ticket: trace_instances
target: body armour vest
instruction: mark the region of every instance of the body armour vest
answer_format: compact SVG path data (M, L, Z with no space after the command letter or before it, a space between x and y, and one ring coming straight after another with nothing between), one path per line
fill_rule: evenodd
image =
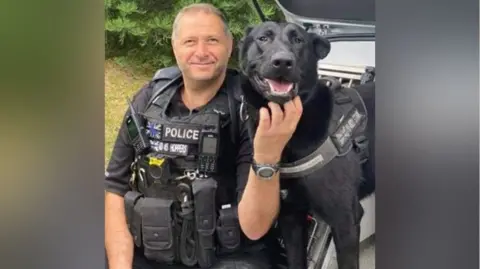
M218 156L225 144L220 142L221 132L225 126L230 123L229 100L228 94L222 90L206 105L196 113L181 117L177 116L167 115L167 110L177 90L176 86L170 86L153 99L142 114L146 134L150 142L150 150L145 154L137 156L132 166L134 172L131 181L132 190L125 195L125 206L128 226L137 247L142 247L144 255L147 259L163 263L179 263L189 266L198 266L202 268L208 268L213 265L218 248L217 244L229 251L236 251L240 245L240 227L233 207L221 207L216 204L217 190L224 186L218 182L219 173Z
M196 113L185 116L169 116L166 112L176 92L175 87L171 87L154 99L152 103L143 114L145 121L145 129L151 145L150 153L143 157L144 162L148 164L150 172L144 192L148 195L155 196L154 190L148 190L154 183L166 184L178 178L207 175L214 176L218 173L218 156L222 149L223 144L220 140L220 131L227 124L229 119L227 96L224 92L219 92L215 98Z

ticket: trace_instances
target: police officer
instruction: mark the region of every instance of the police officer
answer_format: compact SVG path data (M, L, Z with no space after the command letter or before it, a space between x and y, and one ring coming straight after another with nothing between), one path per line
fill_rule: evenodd
M238 123L238 129L233 128L236 122L230 92L236 86L235 73L227 71L227 64L232 51L233 40L222 15L216 8L208 4L194 4L181 9L175 20L172 33L172 45L178 66L159 70L151 81L136 93L122 122L106 172L105 183L105 246L108 265L110 269L191 268L241 268L271 268L272 262L268 261L267 250L261 239L265 238L279 210L279 183L277 165L284 147L294 132L302 111L301 103L298 98L284 105L284 112L277 104L269 104L271 115L265 107L260 112L260 119L253 145L242 123Z

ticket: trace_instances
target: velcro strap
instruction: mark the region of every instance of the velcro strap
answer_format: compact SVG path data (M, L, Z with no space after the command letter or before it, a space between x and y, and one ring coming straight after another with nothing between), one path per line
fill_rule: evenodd
M146 198L143 203L142 207L143 219L143 226L152 226L167 227L171 226L172 222L172 208L173 200L167 199Z
M230 207L231 208L225 208L220 210L219 213L219 217L220 225L224 227L231 227L236 226L237 222L236 221L236 214L234 208Z

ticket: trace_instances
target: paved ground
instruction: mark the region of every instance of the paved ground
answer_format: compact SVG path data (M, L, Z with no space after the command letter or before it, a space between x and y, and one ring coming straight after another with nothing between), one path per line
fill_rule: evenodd
M362 251L360 257L360 269L374 269L375 267L375 242L373 237L372 240L365 240L371 242L364 242L367 243L362 249Z

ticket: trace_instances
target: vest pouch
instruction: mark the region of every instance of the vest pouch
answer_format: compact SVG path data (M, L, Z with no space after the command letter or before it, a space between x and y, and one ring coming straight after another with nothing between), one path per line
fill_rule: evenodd
M145 198L142 203L142 234L143 238L144 254L147 259L165 263L173 263L175 258L175 252L174 231L173 226L174 224L172 216L174 214L173 201L174 200L158 198Z
M239 220L234 208L230 207L228 208L223 208L219 211L219 215L217 227L217 235L219 243L225 250L230 251L234 251L238 249L240 245L241 241Z
M213 265L215 257L214 238L214 234L216 227L216 205L215 200L216 196L217 182L212 178L208 178L206 179L197 179L192 182L192 191L194 198L195 223L197 234L197 257L198 263L201 268L207 268Z
M141 208L142 202L144 198L142 194L138 192L134 191L128 191L124 196L124 203L127 222L129 230L133 238L135 245L139 248L142 244L142 227Z

